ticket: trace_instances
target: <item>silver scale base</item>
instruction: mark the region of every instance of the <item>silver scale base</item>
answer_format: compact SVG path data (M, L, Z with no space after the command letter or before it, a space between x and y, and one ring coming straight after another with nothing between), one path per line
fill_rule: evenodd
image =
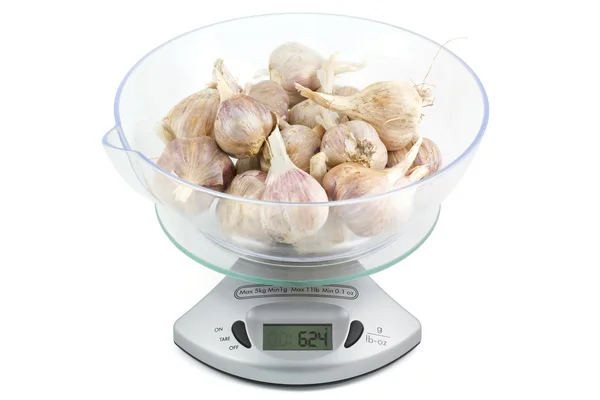
M242 378L265 383L287 385L315 385L345 380L363 375L388 365L416 347L421 342L421 326L418 320L387 295L371 278L365 277L339 285L297 287L260 285L226 277L202 300L174 323L174 343L192 357L220 371ZM263 324L299 324L308 325L331 324L331 350L263 350ZM243 345L244 336L233 332L234 323L239 327L242 321L245 328L246 338L251 343L249 348ZM353 345L346 347L349 337L356 339L357 333L362 333Z

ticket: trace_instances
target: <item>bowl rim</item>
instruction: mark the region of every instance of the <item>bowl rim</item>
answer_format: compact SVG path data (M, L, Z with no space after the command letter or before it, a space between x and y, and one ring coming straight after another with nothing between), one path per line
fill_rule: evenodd
M243 202L265 205L314 206L339 206L372 201L418 188L436 179L445 172L450 170L456 166L476 149L485 134L489 118L489 100L485 89L480 79L471 67L463 60L453 52L439 43L414 31L385 22L357 16L332 13L306 12L284 12L278 13L257 14L225 20L199 27L176 36L154 48L141 58L131 67L122 80L115 95L114 108L115 128L124 148L116 147L104 140L104 145L119 150L135 154L157 171L180 184L205 193L214 197ZM122 129L119 110L122 91L134 71L149 57L163 47L185 36L214 26L226 24L234 21L266 17L289 16L291 15L320 16L326 16L353 19L383 25L406 32L440 47L462 65L471 75L479 89L483 100L484 114L477 134L469 146L457 157L450 163L434 173L416 182L386 192L363 197L343 200L307 203L295 202L282 202L247 198L233 195L199 186L184 180L158 166L156 163L139 151L132 149Z

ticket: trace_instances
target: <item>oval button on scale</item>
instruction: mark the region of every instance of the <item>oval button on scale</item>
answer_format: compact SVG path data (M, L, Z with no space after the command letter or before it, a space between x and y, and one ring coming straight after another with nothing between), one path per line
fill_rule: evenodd
M354 320L350 325L349 332L346 341L344 345L345 348L348 348L352 346L359 340L362 335L364 331L364 327L362 323L360 321Z
M234 322L232 326L232 332L237 341L243 346L247 348L251 348L251 343L248 336L245 324L243 321L239 320Z

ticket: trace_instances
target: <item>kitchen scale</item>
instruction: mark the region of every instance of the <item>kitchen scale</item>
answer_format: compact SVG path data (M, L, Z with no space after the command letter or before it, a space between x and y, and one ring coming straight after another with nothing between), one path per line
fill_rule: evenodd
M174 323L174 343L195 359L220 371L249 380L274 384L297 385L311 385L345 380L377 370L395 361L416 347L421 342L421 326L418 320L389 296L367 275L375 271L364 268L362 264L371 265L381 259L385 248L358 261L299 267L266 265L248 259L232 257L227 250L194 233L194 227L169 209L157 206L159 220L164 231L172 242L189 257L228 275L208 295ZM407 256L418 248L430 234L438 218L438 211L430 215L422 214L411 223L415 226L404 239L412 245L398 260ZM338 285L327 282L344 281ZM194 254L204 254L203 259Z
M453 53L419 34L380 22L339 15L291 13L254 16L232 20L191 31L160 45L137 62L123 79L114 101L115 126L104 135L103 145L107 155L126 183L154 204L160 225L171 242L191 259L226 276L211 292L173 324L174 343L200 362L237 377L270 384L309 385L336 382L360 376L386 366L414 349L421 342L421 325L417 319L385 293L369 276L396 264L414 252L429 237L437 222L441 204L467 171L487 127L489 106L485 90L472 69ZM366 69L350 74L339 83L362 87L382 79L412 80L423 76L437 56L426 81L435 85L436 104L425 109L421 125L423 135L438 144L443 160L438 171L413 184L374 196L327 203L281 203L242 198L191 184L155 164L165 146L156 133L157 123L182 99L205 86L212 76L214 60L222 59L242 84L252 80L255 72L266 67L271 50L282 42L300 40L288 26L319 26L319 30L302 32L302 42L327 54L338 52L342 58L366 60ZM278 243L267 237L257 217L266 207L280 208L279 215L297 207L328 207L328 220L318 232L292 245ZM384 223L365 233L349 232L341 215L348 215L349 210L371 229L370 223ZM218 210L223 204L246 207L238 216L236 229L228 228ZM286 37L274 37L272 32L285 32ZM187 194L182 204L180 193ZM239 32L244 32L242 45Z

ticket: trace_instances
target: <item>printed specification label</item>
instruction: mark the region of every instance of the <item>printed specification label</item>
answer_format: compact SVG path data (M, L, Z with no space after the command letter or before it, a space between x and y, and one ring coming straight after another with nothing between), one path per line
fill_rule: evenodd
M359 295L358 291L355 287L344 285L310 286L289 287L260 285L246 285L236 289L234 293L235 298L239 300L269 297L282 297L286 296L295 297L305 297L303 296L337 298L351 300L357 299Z

